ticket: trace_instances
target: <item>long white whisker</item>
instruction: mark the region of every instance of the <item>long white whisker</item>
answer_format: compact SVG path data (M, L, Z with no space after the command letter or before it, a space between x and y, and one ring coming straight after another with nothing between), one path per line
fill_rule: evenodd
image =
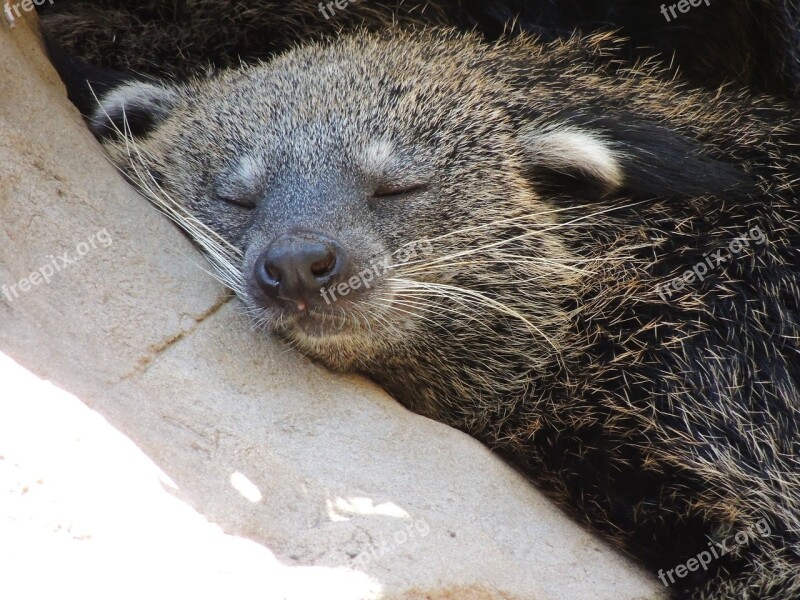
M445 284L437 283L420 282L406 279L393 278L389 280L406 287L411 288L425 289L434 292L449 293L458 296L458 295L478 301L484 305L493 309L500 313L519 320L527 326L530 331L540 336L558 352L559 348L553 340L548 336L538 327L527 319L524 315L500 302L477 291Z
M240 295L243 288L240 271L235 265L241 261L241 251L193 216L167 193L154 178L148 167L148 161L143 155L132 134L126 113L123 106L123 131L119 130L104 108L102 109L115 131L124 143L124 148L129 160L129 164L140 192L168 217L185 230L202 248L214 269L214 273L209 273L230 289ZM129 175L117 167L125 176Z
M577 224L607 213L632 207L643 203L643 201L620 206L614 206L569 220L562 223L557 223L509 237L503 237L496 241L473 248L464 249L453 253L428 260L426 264L433 264L450 260L466 256L480 252L500 247L528 238ZM452 234L449 233L439 237L425 240L427 243L436 240ZM406 264L412 264L417 261L410 261ZM485 224L495 226L496 222L489 224Z

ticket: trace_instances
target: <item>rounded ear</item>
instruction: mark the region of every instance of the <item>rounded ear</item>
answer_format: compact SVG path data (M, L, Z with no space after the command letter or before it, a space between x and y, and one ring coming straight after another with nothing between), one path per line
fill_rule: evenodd
M167 117L178 103L180 97L176 89L165 84L137 81L126 83L110 90L99 101L99 105L89 118L90 129L100 139L128 136L137 137L145 135Z
M731 197L746 197L754 185L754 178L739 165L728 160L721 151L659 124L639 119L632 115L584 116L582 123L577 116L555 124L527 123L520 128L517 136L528 173L539 183L565 187L591 195L597 192L604 194L622 193L634 197L693 197L705 195L725 194Z
M624 184L623 154L614 149L611 142L602 135L573 125L563 125L544 127L526 125L520 131L518 135L528 167L535 169L546 169L562 175L579 179L588 179L587 183L594 184L608 193L614 192Z

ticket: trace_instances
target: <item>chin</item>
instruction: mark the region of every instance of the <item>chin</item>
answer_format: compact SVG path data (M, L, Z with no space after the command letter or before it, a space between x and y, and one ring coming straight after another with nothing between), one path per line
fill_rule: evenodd
M347 372L362 370L373 354L373 345L371 341L376 332L364 329L363 317L359 324L351 317L343 318L341 314L335 318L328 315L322 316L310 314L296 315L277 317L273 331L297 350L334 371Z

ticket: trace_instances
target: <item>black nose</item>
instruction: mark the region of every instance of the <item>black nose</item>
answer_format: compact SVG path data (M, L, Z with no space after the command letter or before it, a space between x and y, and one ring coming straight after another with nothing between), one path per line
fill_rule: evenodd
M268 297L307 305L308 300L314 300L320 297L320 290L336 283L339 277L346 269L346 254L341 245L331 238L315 233L300 233L283 235L272 241L256 260L254 267L255 281Z

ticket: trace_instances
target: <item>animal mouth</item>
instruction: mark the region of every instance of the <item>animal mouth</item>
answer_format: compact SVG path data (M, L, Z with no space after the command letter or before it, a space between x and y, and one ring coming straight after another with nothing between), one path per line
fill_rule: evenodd
M279 319L280 329L290 333L295 333L311 338L322 339L351 333L360 328L356 317L343 309L339 311L321 310L313 308L307 308L303 310L285 310Z
M256 320L280 336L302 342L313 342L315 346L319 344L352 342L357 338L363 343L380 338L398 328L406 328L408 323L425 312L417 298L407 299L399 297L390 289L374 289L367 295L360 291L357 297L339 297L327 305L316 298L280 299L280 303L265 301L257 292L247 298L246 304L252 307L251 312Z

